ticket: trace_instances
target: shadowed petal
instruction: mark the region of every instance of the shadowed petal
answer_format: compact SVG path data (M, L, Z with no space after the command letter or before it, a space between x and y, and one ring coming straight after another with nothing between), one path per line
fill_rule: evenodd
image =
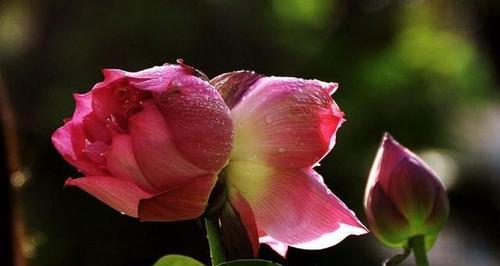
M286 245L306 249L320 249L329 247L336 244L349 235L359 235L368 232L353 214L324 184L321 177L312 170L302 170L274 169L270 167L249 162L232 162L228 168L228 184L235 187L248 202L254 213L258 228L274 239Z
M65 185L78 187L97 198L111 207L120 212L133 217L138 217L138 205L140 200L142 199L151 197L152 195L144 191L132 182L112 177L102 176L93 176L91 177L87 177L74 179L70 178L66 180Z
M365 204L366 214L368 219L371 223L370 224L371 229L376 236L384 243L393 247L403 247L407 240L411 235L412 233L407 220L405 218L399 211L384 191L380 184L376 183L372 188L370 192L371 196Z
M328 94L330 87L336 87L335 83L325 83L313 80L305 80L293 78L283 78L268 77L260 79L252 85L244 96L244 100L240 101L230 112L235 125L235 132L234 149L231 155L232 160L247 160L269 164L287 165L294 168L310 167L319 161L334 145L336 131L343 121L343 114Z
M217 178L213 176L208 175L197 177L177 188L158 194L151 198L141 200L139 206L139 218L143 221L177 221L191 219L199 217L205 210L210 193L215 183Z
M413 224L419 225L425 222L432 212L436 197L438 196L438 188L441 186L436 176L432 176L431 172L427 171L416 161L411 158L404 158L396 165L392 172L387 193L401 213L405 215L408 221Z
M229 201L235 212L245 229L247 236L247 238L250 243L253 252L253 256L256 257L258 256L259 246L259 240L257 226L253 212L250 205L248 203L239 193L236 189L231 189L229 193ZM229 243L234 245L236 243ZM224 223L221 224L224 226Z

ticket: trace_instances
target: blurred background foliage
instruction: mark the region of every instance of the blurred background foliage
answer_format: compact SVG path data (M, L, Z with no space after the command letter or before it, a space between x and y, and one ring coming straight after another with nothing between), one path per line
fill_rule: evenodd
M28 265L149 265L166 253L181 253L208 262L208 251L202 230L195 221L172 223L143 223L121 215L79 190L62 188L66 177L79 175L77 171L64 162L50 143L50 135L73 110L72 92L85 92L102 79L100 68L119 68L134 71L182 58L211 77L220 73L240 69L248 69L269 75L294 76L340 82L340 88L333 96L346 114L347 121L339 131L336 146L319 169L332 189L365 221L362 206L365 181L383 132L388 131L403 144L419 153L440 175L448 189L451 202L451 217L430 255L433 265L499 265L500 232L498 228L500 217L499 191L500 187L500 42L498 32L500 5L496 0L363 0L356 1L298 0L245 1L239 0L173 1L138 1L0 0L0 80L0 86L7 88L17 121L17 131L20 142L22 165L10 176L21 227L20 250ZM261 256L287 265L378 265L384 258L397 253L378 245L372 235L350 237L340 244L323 251L291 250L286 261L264 247ZM8 178L6 165L2 163L2 179ZM6 161L10 155L1 153L0 161ZM6 95L1 102L5 106Z

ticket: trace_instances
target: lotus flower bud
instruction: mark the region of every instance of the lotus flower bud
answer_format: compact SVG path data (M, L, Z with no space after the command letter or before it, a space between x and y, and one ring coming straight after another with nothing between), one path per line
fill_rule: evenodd
M449 213L449 205L447 195L444 187L435 173L429 166L413 153L394 140L390 135L386 134L383 138L369 176L365 194L364 206L371 229L375 236L384 244L391 247L407 247L410 239L416 236L424 236L426 249L430 249L434 243L437 235L446 221Z

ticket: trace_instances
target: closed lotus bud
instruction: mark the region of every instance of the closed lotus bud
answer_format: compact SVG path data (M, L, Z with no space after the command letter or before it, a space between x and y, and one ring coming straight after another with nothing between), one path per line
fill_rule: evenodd
M413 153L394 140L390 135L386 134L379 149L370 173L365 194L364 206L371 229L375 236L384 244L391 247L407 247L410 239L416 236L424 236L426 249L429 250L435 242L437 235L446 221L449 213L449 205L447 195L444 187L435 173L429 166Z

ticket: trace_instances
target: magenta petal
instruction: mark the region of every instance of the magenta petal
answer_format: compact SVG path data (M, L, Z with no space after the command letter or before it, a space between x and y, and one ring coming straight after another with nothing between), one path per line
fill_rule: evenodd
M102 176L93 176L91 177L78 178L76 179L68 178L65 184L71 186L76 186L97 198L111 207L120 212L133 217L138 217L138 205L140 200L142 199L151 197L152 195L144 191L132 182L112 177Z
M193 177L210 174L208 172L199 168L188 161L183 155L179 153L177 146L173 137L165 122L164 118L155 105L146 104L143 110L129 119L129 127L133 144L133 150L138 164L149 183L154 186L157 190L166 190L179 185L183 184Z
M177 221L191 219L199 217L204 211L211 191L216 181L216 176L201 176L195 178L179 187L156 195L149 199L144 199L140 201L139 208L139 218L143 221Z
M254 213L258 228L274 239L286 245L304 249L320 249L329 247L336 244L349 235L359 235L367 232L366 228L360 223L352 211L327 188L318 174L313 170L296 170L274 169L257 165L251 166L247 163L232 163L229 170L229 184L236 187L249 203ZM253 178L249 179L242 173L236 173L242 169L248 169Z
M234 149L230 157L235 160L258 161L269 164L286 165L295 168L309 167L319 161L334 145L336 131L343 121L343 114L329 95L327 88L334 86L333 83L325 83L313 80L306 80L291 78L266 77L260 79L252 85L244 96L244 100L240 101L230 112L235 125L235 132Z
M107 165L110 172L116 177L123 178L131 181L135 183L145 191L154 191L154 189L149 183L144 176L135 159L133 152L133 146L132 141L130 135L117 135L113 137L111 146L107 155Z
M229 116L229 110L221 97L215 89L206 82L191 76L176 79L169 91L159 95L158 108L164 117L174 142L181 153L186 158L195 165L207 171L214 173L220 171L227 163L232 147L232 122Z

